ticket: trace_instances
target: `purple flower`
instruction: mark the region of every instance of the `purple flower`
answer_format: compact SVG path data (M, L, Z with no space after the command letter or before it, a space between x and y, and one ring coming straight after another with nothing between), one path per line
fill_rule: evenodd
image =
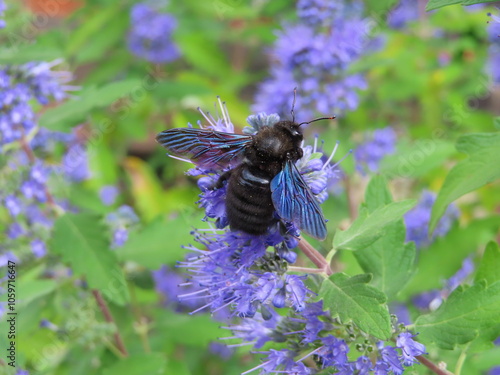
M139 3L134 5L131 9L130 18L131 16L131 30L128 36L128 49L135 55L153 63L166 63L176 60L180 55L178 48L171 39L172 34L176 27L176 21L174 17L166 13L159 13L149 6L143 3Z
M391 127L385 127L387 128L378 129L373 132L366 141L355 149L354 154L357 166L356 167L360 172L364 174L368 172L377 172L381 161L386 156L395 153L396 133Z
M181 300L178 296L182 294L196 295L196 292L200 291L201 287L194 285L187 286L182 284L187 280L178 273L164 265L160 269L152 272L153 279L155 283L155 289L165 297L165 306L171 307L177 311L190 311L203 305L206 302L197 298L186 298Z
M7 7L5 4L4 0L0 0L0 17L3 17L1 18L0 19L0 29L5 28L6 24L4 18L3 20L4 13L7 8Z
M396 343L397 347L401 349L405 366L410 366L417 362L416 357L427 353L424 345L413 340L412 338L416 336L411 334L410 332L402 332L398 337Z
M299 22L295 24L286 24L282 31L276 33L278 37L272 52L273 63L270 69L270 77L260 85L253 108L255 112L277 112L281 115L290 113L292 105L291 89L296 86L300 90L295 102L295 112L300 122L312 119L315 113L341 113L356 109L359 103L358 90L367 88L363 75L346 73L350 65L357 60L369 49L369 22L360 18L361 2L308 0L297 2Z
M316 353L322 360L322 368L329 367L345 365L348 360L347 355L349 351L349 347L344 340L339 339L332 335L331 335L321 338L323 345Z
M18 216L22 211L23 207L22 208L22 203L19 199L19 198L13 195L9 195L4 199L4 203L11 216L14 217Z
M47 251L45 243L41 240L40 239L36 239L32 241L31 242L31 246L32 252L35 256L36 258L40 258L46 255Z
M377 362L380 372L384 367L391 371L396 375L403 374L404 368L401 363L398 353L394 347L390 346L384 346L381 342L379 345L379 351L381 359Z
M487 65L488 74L489 73L494 84L500 84L500 45L490 45L489 51L489 55Z
M115 248L120 247L124 245L128 239L128 230L125 228L118 228L113 232L112 248Z
M416 307L422 310L429 310L434 311L442 304L443 300L449 296L453 290L457 288L461 284L474 272L474 263L470 258L466 258L462 263L462 267L452 276L446 281L442 290L433 290L419 294L413 297L412 301Z
M99 192L99 197L100 195L101 201L106 205L108 206L113 205L119 192L118 188L112 185L109 185L102 187Z
M500 366L497 366L492 368L488 371L487 375L500 375Z
M218 356L222 359L226 361L230 359L234 353L234 350L226 345L218 342L211 342L209 345L209 352Z
M419 5L418 1L410 0L401 0L397 6L392 9L389 13L387 18L387 22L390 27L394 29L401 29L406 27L407 23L417 20L419 16Z
M438 237L446 235L451 228L453 224L458 218L460 213L457 207L453 203L448 207L443 216L438 223L431 238L429 238L429 225L431 214L431 210L436 198L436 194L428 191L424 191L420 200L416 206L405 214L404 218L407 230L406 239L407 242L414 241L417 247L420 248L428 246Z
M62 169L66 176L70 181L79 182L89 178L90 174L87 155L87 150L83 145L79 144L73 144L67 151L63 156L62 165Z
M488 33L490 41L490 42L495 44L500 45L500 17L490 13L488 13L488 17L489 15L491 19L491 21L487 23L489 24L488 29Z

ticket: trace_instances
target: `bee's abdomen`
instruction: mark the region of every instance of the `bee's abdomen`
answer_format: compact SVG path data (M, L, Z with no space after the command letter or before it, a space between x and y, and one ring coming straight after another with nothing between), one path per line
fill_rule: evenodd
M272 202L270 186L270 179L266 177L262 177L258 176L249 169L247 165L243 164L234 170L229 180L227 189L226 202L226 211L229 223L232 230L239 230L251 234L259 235L267 232L267 230L273 219L274 206Z

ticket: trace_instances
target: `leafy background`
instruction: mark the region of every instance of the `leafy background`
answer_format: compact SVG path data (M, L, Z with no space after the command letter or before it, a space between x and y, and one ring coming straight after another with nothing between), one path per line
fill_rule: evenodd
M17 255L18 366L35 374L237 374L260 363L243 346L229 358L213 354L209 347L220 337L230 336L207 314L189 315L175 310L156 289L151 272L184 259L182 246L192 242L191 229L200 225L203 214L194 204L199 193L194 179L183 174L187 165L168 158L154 140L155 133L170 127L183 127L198 120L197 106L211 110L217 94L226 101L233 122L243 128L260 81L267 77L270 59L267 55L283 22L295 19L295 6L286 0L244 2L231 0L169 2L163 9L176 17L178 25L172 37L182 53L179 59L167 64L152 64L134 56L126 47L132 1L77 0L10 2L4 16L8 27L1 31L0 64L18 64L64 58L63 69L73 72L78 90L62 104L39 108L39 125L55 131L70 132L78 125L84 128L91 177L82 182L56 188L77 210L59 217L47 242L48 254L38 259L30 253L28 242L6 249ZM319 132L329 151L339 139L341 154L360 145L366 133L391 124L398 134L395 154L382 160L376 177L358 172L353 156L341 163L346 177L341 194L331 196L323 207L334 241L313 242L343 274L335 274L317 290L332 311L341 303L341 319L354 316L355 322L373 334L386 335L388 322L376 316L382 300L410 304L413 295L442 287L469 256L477 266L474 277L453 291L442 308L424 315L410 307L419 340L427 345L430 359L447 362L451 372L459 362L463 374L483 374L500 363L500 349L491 342L500 335L499 249L495 242L499 233L499 123L499 92L486 71L488 47L486 12L494 6L470 12L462 7L475 1L429 1L426 11L401 31L389 28L385 17L397 1L365 1L365 15L375 21L374 34L384 40L379 51L363 56L352 69L366 73L369 88L360 92L360 107L337 118L334 123L316 123L308 133ZM450 203L457 203L461 216L446 235L419 249L405 240L403 215L426 190L440 192L432 210L431 231ZM112 235L103 218L125 204L133 207L139 219L129 230L127 243L118 249L110 248ZM100 188L112 184L121 190L115 204L107 207L99 198ZM100 289L116 323L107 323L91 291ZM129 353L123 359L113 341L118 330ZM357 312L356 298L370 298L372 310ZM6 321L0 323L2 353L7 352ZM0 218L6 227L9 219L7 209L0 208ZM17 372L0 363L0 373L12 374ZM430 371L421 365L412 371L421 375ZM349 287L351 300L344 301L342 296ZM41 321L48 321L54 325L41 327Z

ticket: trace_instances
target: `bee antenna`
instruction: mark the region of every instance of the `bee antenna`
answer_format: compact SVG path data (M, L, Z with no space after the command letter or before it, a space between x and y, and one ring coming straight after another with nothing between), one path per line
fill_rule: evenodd
M336 118L337 117L333 116L331 117L322 117L311 120L307 122L303 122L298 125L300 126L306 124L311 124L309 123L315 122L321 120L328 120L328 119L332 120Z
M292 120L293 124L295 121L294 108L296 100L296 94L297 88L296 86L293 90L294 95L293 96L292 108L291 109Z

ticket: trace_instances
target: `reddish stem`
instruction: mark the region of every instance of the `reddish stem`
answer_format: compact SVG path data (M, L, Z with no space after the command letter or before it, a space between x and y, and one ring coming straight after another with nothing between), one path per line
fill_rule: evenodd
M113 324L117 326L111 313L106 303L101 294L98 290L93 289L92 292L97 302L99 307L103 314L106 321ZM114 337L116 344L116 346L121 353L124 357L128 357L128 353L122 339L117 327L117 329L118 330L114 333Z

